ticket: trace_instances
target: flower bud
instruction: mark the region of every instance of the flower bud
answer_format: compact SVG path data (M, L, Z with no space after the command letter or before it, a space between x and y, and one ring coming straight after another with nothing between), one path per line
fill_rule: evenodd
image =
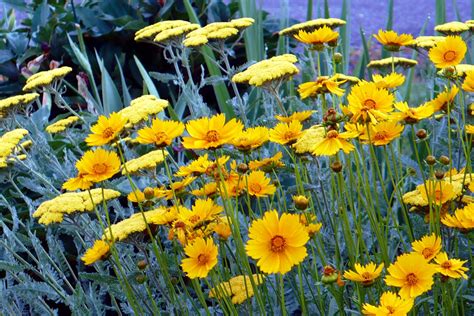
M449 165L450 161L450 160L446 155L445 157L444 155L440 157L439 160L442 164L447 165Z
M420 139L425 139L427 137L427 133L425 129L420 129L416 132L416 136Z
M323 269L323 271L321 281L325 284L331 284L337 281L338 277L338 273L336 269L335 269L331 266L325 266Z
M148 264L146 260L140 260L139 262L138 260L137 266L140 270L144 270L147 266Z
M434 165L436 162L436 158L434 156L430 155L428 156L427 156L425 160L428 165Z
M309 203L309 199L302 195L296 195L298 196L293 196L293 200L295 205L295 208L301 210L305 210L308 206Z
M330 167L332 170L333 171L337 173L341 172L343 166L342 166L341 162L337 161L336 161L332 163L331 163Z
M138 282L136 283L143 284L145 281L146 283L147 278L144 274L141 273L139 274L135 277L135 280Z
M336 64L340 64L341 63L343 59L343 55L340 53L335 53L334 56L334 60Z
M145 197L145 199L149 200L154 198L154 189L150 187L146 187L143 192Z
M248 165L245 163L240 163L237 167L238 172L242 173L242 174L246 173L249 169Z

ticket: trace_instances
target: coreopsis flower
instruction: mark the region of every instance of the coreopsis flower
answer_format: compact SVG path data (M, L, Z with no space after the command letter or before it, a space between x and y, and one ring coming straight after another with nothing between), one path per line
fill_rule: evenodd
M394 31L390 30L385 31L380 29L377 34L372 35L388 50L391 51L399 51L400 47L409 45L413 43L413 38L411 34L398 34Z
M181 267L188 277L192 279L197 278L206 278L209 272L217 263L218 248L214 243L212 239L196 238L193 242L187 245L184 249L187 258L182 260Z
M228 222L227 217L221 217L219 221L214 227L214 232L219 238L219 239L224 241L228 239L232 234L232 231Z
M361 283L362 285L367 286L371 285L380 275L383 269L384 264L376 265L373 261L363 266L359 263L355 263L354 267L355 271L353 270L349 270L345 271L343 276L347 279L352 281Z
M346 24L346 21L336 18L320 18L295 24L291 26L280 31L278 35L285 35L289 36L297 34L299 31L303 30L309 32L322 27L326 26L333 29Z
M169 187L164 187L156 188L155 191L155 197L158 198L164 198L168 200L172 200L176 194L176 196L178 196L185 192L185 189L197 178L192 176L189 176L180 181L175 181L170 184Z
M434 282L433 276L436 272L436 266L427 262L425 258L420 253L411 253L398 256L395 262L389 266L387 270L389 274L384 278L387 285L401 288L400 289L399 294L402 298L414 298L430 290Z
M367 65L368 68L387 68L387 69L392 67L392 65L399 66L406 68L410 68L415 66L419 63L417 61L412 59L401 57L390 57L382 59L370 61Z
M414 124L422 120L431 116L434 112L434 106L430 103L426 103L418 107L414 108L410 108L406 102L395 102L394 107L400 112L395 112L390 115L390 119L399 121L403 121L408 124Z
M218 193L217 187L217 183L215 182L209 182L211 183L206 183L203 187L199 189L195 189L191 191L191 194L200 197L211 197Z
M253 171L244 177L242 184L248 193L253 196L259 197L263 197L275 194L276 189L275 185L271 184L271 179L266 177L265 173L262 171Z
M286 123L290 123L291 121L296 120L300 122L303 122L309 119L315 111L311 110L307 111L301 111L292 113L290 116L284 116L276 115L275 117L278 121Z
M369 124L369 132L364 134L360 135L360 139L364 141L369 142L370 141L373 145L378 146L388 145L391 141L400 136L404 129L404 126L399 124L395 121L385 121L375 124Z
M180 136L183 132L185 127L183 123L175 121L170 120L166 121L156 118L152 122L152 127L145 127L139 130L138 129L138 134L137 141L142 144L153 144L159 148L165 147L171 144L174 139Z
M107 144L114 140L124 128L127 121L121 114L117 113L112 113L109 118L103 115L99 116L98 122L91 127L92 134L90 134L85 140L88 146L99 146Z
M433 233L434 234L428 235L423 237L419 240L412 242L412 247L414 251L422 255L427 261L431 261L441 250L442 246L441 242L441 238L437 236Z
M474 133L474 125L472 124L466 124L465 126L465 130L466 134L473 135Z
M429 54L430 60L434 63L437 68L443 68L451 66L455 66L459 64L463 60L465 55L467 51L467 46L463 39L459 36L447 36L444 40L436 43L436 46L430 49Z
M196 200L191 210L183 208L178 211L178 219L186 224L188 228L193 228L214 220L222 213L223 207L217 204L211 199L205 199L207 200L200 199Z
M380 120L386 120L388 117L388 113L393 111L394 96L387 89L377 88L376 84L372 82L362 82L352 88L350 93L348 96L348 105L347 109L352 115L351 122L366 122L370 120L372 123L376 123Z
M462 89L468 92L474 92L474 71L468 71L467 73L466 71L466 76L462 85Z
M379 75L381 74L376 74L372 75L372 81L375 83L377 88L391 89L402 85L405 81L405 76L401 74L394 72L391 73L385 76Z
M458 35L464 32L469 30L469 26L465 23L457 21L451 21L453 22L449 22L435 26L435 31L439 32L445 35Z
M268 128L264 127L255 127L253 128L249 128L236 135L231 142L234 147L241 151L245 152L256 149L260 147L269 140L269 132Z
M248 166L250 170L261 170L265 172L269 172L274 169L277 168L284 167L285 165L282 160L283 155L282 152L277 152L274 156L260 160L254 160L249 162Z
M327 45L336 46L339 34L327 26L323 26L323 27L316 29L312 32L308 32L301 29L296 35L295 33L294 38L303 43L311 45L317 50L321 50L324 48L324 44L329 44Z
M115 152L108 151L101 148L94 150L90 150L86 152L80 160L75 164L79 174L83 175L84 180L92 182L100 182L108 179L114 176L120 169L120 160L118 156Z
M232 119L226 123L225 114L219 114L209 118L204 117L199 119L189 121L186 125L186 129L189 134L189 137L183 137L183 146L188 149L213 149L218 148L225 144L230 143L236 134L242 132L243 126L241 122L235 119Z
M81 258L85 265L90 265L98 261L102 260L108 256L110 249L110 247L108 243L102 240L96 240L91 248L87 249L85 253Z
M194 176L199 176L205 174L212 176L217 168L217 166L224 166L226 162L231 158L225 155L218 158L217 163L208 159L208 155L207 153L201 156L196 159L191 161L188 165L182 166L178 170L175 175L179 177L185 177L193 175Z
M468 260L453 259L449 259L445 252L441 252L435 257L435 261L438 266L436 270L444 276L446 276L455 279L461 278L468 279L468 276L464 273L469 270L468 268L463 266Z
M136 203L140 203L145 201L146 200L145 195L141 190L137 189L135 190L134 190L127 195L127 199L131 202Z
M380 305L376 306L366 303L363 304L362 309L362 315L381 316L405 316L409 313L412 308L414 303L413 299L408 299L399 297L398 295L392 292L384 292L380 298Z
M310 238L311 238L322 229L322 223L318 222L316 217L314 214L310 214L306 213L307 214L301 214L299 215L299 219L300 223L304 226Z
M302 131L303 127L300 121L294 120L289 123L282 122L277 124L272 130L271 128L269 135L270 141L283 145L289 145L293 143L302 135Z
M251 278L253 279L253 283L256 286L262 284L264 280L265 276L262 274L253 274L251 277L242 275L237 276L232 278L227 282L223 282L219 284L210 290L209 295L210 298L217 298L230 297L233 304L240 304L249 298L253 297L254 291Z
M465 207L461 209L457 209L454 213L454 215L447 214L440 220L445 226L454 228L458 229L463 232L468 232L474 229L474 203L468 203Z
M459 91L459 89L457 86L453 85L450 90L448 87L445 87L445 90L437 95L434 99L428 102L433 108L434 112L440 111L442 110L447 112L453 105L456 96Z
M49 125L44 130L50 134L54 134L59 133L64 131L70 126L79 120L79 117L75 116L71 116L64 119L59 120Z
M354 150L354 145L350 143L347 139L353 138L353 134L346 132L340 133L335 130L331 130L326 133L324 138L316 145L312 154L318 156L331 156L337 154L341 150L346 154Z
M257 261L257 266L265 273L279 273L284 274L290 271L293 266L302 262L307 255L307 251L305 245L309 238L308 234L304 227L299 221L298 215L285 213L279 216L276 210L265 212L263 219L258 219L253 221L249 229L249 240L246 246L246 251L249 256Z
M448 181L440 180L441 181L432 180L428 180L423 184L417 185L417 190L420 192L422 199L430 203L441 205L449 201L454 199L457 195L453 184Z
M301 99L305 99L309 97L314 97L321 94L331 93L340 96L344 95L345 90L339 87L342 84L347 80L342 80L337 75L332 77L324 76L320 76L314 81L307 82L303 83L298 86L298 91Z
M93 184L93 182L88 180L85 178L85 174L78 173L77 177L71 178L69 179L62 185L62 189L69 191L84 190L89 189Z

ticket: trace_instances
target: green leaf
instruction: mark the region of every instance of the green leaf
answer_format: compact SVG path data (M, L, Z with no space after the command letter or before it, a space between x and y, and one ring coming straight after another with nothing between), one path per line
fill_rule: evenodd
M98 62L101 74L101 78L102 98L104 114L109 114L113 112L116 112L123 108L123 104L119 94L116 86L112 78L106 68L103 61L96 52L96 58Z
M134 58L135 62L144 81L144 83L146 87L149 92L149 94L153 95L159 98L160 97L155 85L152 80L148 73L141 62L140 61L135 55Z
M122 68L121 63L117 56L115 54L115 57L119 71L121 80L122 92L122 96L124 104L126 105L130 104L131 100L131 96L129 92Z

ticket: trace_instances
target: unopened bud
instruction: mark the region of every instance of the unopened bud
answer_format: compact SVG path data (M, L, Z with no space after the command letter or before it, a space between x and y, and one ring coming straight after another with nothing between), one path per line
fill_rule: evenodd
M335 53L334 56L334 60L336 64L340 64L341 63L343 59L343 55L340 53Z
M425 139L427 137L427 133L425 129L419 129L416 134L416 136L420 139Z
M154 198L154 189L150 187L146 187L143 192L145 197L145 199L149 200Z
M330 266L325 266L323 269L323 271L321 281L325 284L330 284L336 282L338 277L338 274L337 270Z
M436 170L438 171L435 171L435 177L439 180L443 179L444 177L444 172L440 170Z
M427 156L425 160L428 165L434 165L436 162L436 158L434 156L430 155L428 156Z
M246 173L249 169L248 165L245 163L240 163L237 167L238 172L242 173L242 174Z
M148 264L146 260L140 260L137 264L137 266L140 270L144 270L147 266Z
M305 196L301 195L296 195L298 196L293 196L293 200L296 208L300 210L304 210L308 207L309 201Z
M147 278L145 275L140 273L141 274L138 274L135 278L137 282L137 283L142 284L145 282L146 282Z
M330 167L334 172L339 173L341 171L343 166L342 166L341 162L338 161L334 161L336 162L331 163Z
M450 161L450 160L446 155L445 157L444 155L440 157L439 160L442 164L447 165L449 165Z

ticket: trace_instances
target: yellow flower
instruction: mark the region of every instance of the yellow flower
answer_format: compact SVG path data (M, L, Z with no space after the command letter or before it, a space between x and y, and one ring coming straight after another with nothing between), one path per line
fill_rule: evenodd
M102 240L96 240L91 248L87 249L85 253L81 258L85 265L90 265L98 261L103 259L108 256L110 249L109 245L104 241Z
M464 32L469 30L469 26L466 24L461 22L455 21L451 21L453 22L449 22L439 25L435 26L435 31L439 32L445 35L458 35Z
M363 266L356 262L354 266L355 270L348 270L344 272L344 278L356 282L360 282L362 285L367 286L371 285L380 275L383 269L384 265L383 263L377 266L375 263L371 262Z
M285 213L279 218L277 210L265 212L263 219L254 220L249 229L249 240L246 246L246 251L249 256L257 261L257 266L265 273L279 273L284 274L290 271L293 266L302 262L307 255L307 251L304 244L310 239L303 225L299 221L298 215Z
M462 89L468 92L474 92L474 71L470 71L466 72L466 77L462 85Z
M309 97L314 97L320 94L331 93L341 97L346 91L338 86L342 84L347 80L342 80L338 75L331 77L326 76L322 76L316 79L316 81L307 82L303 83L298 86L298 91L301 99L305 99Z
M255 127L253 128L249 128L239 134L232 139L232 145L239 150L245 152L256 149L260 147L269 140L269 132L268 128L264 127Z
M330 130L320 142L316 145L312 154L318 156L331 156L337 154L341 150L346 154L354 150L355 147L346 139L352 138L352 133L345 132L339 133L334 130Z
M436 272L436 266L427 262L423 256L418 253L411 253L398 256L395 262L389 266L387 270L389 274L385 278L386 285L398 287L400 288L399 295L403 298L414 298L430 290L434 282L433 280L433 276Z
M115 152L111 152L100 148L94 150L90 150L86 152L83 156L76 164L79 174L83 174L84 180L94 182L100 182L108 179L112 177L119 171L120 167L120 160L118 156Z
M242 275L237 276L232 278L227 282L223 282L219 284L210 290L209 295L210 298L217 298L230 297L233 304L240 304L249 298L253 297L254 291L251 279L252 277L253 282L256 286L262 284L264 280L265 276L262 274L253 274L251 277Z
M465 55L467 51L467 45L461 37L457 36L448 36L442 41L437 42L435 47L431 48L429 52L429 56L430 60L434 63L437 68L443 68L451 66L456 66L463 60Z
M461 278L468 279L468 276L465 274L469 269L463 266L468 260L449 259L445 252L441 252L436 256L435 261L438 265L437 270L440 273L445 276L456 279Z
M68 191L83 190L89 189L93 184L93 182L85 179L85 174L78 173L77 177L76 177L68 179L62 186L62 189L64 189Z
M468 232L474 229L474 203L470 203L461 209L457 209L454 213L454 215L449 215L448 213L445 217L440 220L445 225L449 227L456 228L463 232Z
M213 149L218 148L225 144L230 143L235 135L242 132L243 126L241 122L233 119L226 123L224 114L219 114L209 118L204 117L199 119L189 121L186 125L186 129L190 136L188 137L183 137L183 146L188 149Z
M142 144L154 144L157 148L165 147L171 144L174 138L179 137L183 132L185 127L181 122L171 121L165 121L155 118L152 122L152 127L145 127L139 130L138 133L137 141Z
M453 85L450 90L446 87L445 86L445 90L437 95L436 98L428 102L433 108L434 112L440 111L442 110L446 112L452 107L456 96L459 91L459 89L457 86Z
M128 173L132 174L142 170L150 169L154 169L159 163L163 162L168 153L167 151L163 151L159 149L150 152L139 157L128 161L125 163L122 169L122 174L124 175Z
M322 141L324 137L326 132L324 127L320 125L314 125L308 129L304 130L302 134L292 146L296 153L300 154L309 153L313 152L318 143Z
M137 189L131 192L127 195L127 199L131 202L136 203L140 203L146 200L145 195L141 190Z
M223 167L230 158L230 157L225 155L218 158L217 162L208 160L208 155L207 153L202 156L200 156L196 159L191 161L188 165L181 166L178 171L175 175L178 177L198 176L204 174L208 175L213 176L217 169L217 165Z
M46 132L50 133L48 134L53 134L58 133L64 131L68 127L79 120L79 117L75 116L70 116L70 117L56 121L56 122L49 125L45 128Z
M132 100L129 106L122 109L118 113L128 120L128 123L126 124L126 128L129 128L143 121L147 120L149 116L154 115L160 112L169 105L168 101L160 99L152 95L144 95Z
M181 264L182 270L186 273L188 277L192 279L197 278L205 278L212 269L217 263L218 248L214 243L212 239L196 238L193 243L187 245L184 249L184 251L188 258L183 259Z
M474 135L472 134L474 134L474 125L472 124L466 124L465 126L465 130L466 134Z
M277 188L272 184L270 179L266 177L264 171L252 171L250 174L246 175L243 181L244 187L250 195L258 197L263 197L274 194Z
M248 27L252 25L255 21L251 18L242 18L238 19L235 19L228 22L219 22L211 23L203 27L197 29L187 34L183 44L188 47L192 47L201 46L207 43L211 40L224 40L228 38L236 35L239 31Z
M38 72L27 79L26 84L23 88L23 91L29 91L38 88L51 85L55 80L61 79L73 70L69 67L61 67L50 70Z
M409 313L412 308L414 303L413 299L407 299L399 297L398 295L392 292L384 292L380 298L380 305L376 306L371 305L365 302L362 307L362 312L364 315L379 316L405 316Z
M377 74L372 75L372 80L376 85L377 88L391 89L400 86L404 83L405 79L404 75L397 73L393 72L388 75L384 76Z
M438 41L443 40L444 40L444 36L420 36L416 38L415 38L414 42L408 46L426 49L428 50L435 46Z
M35 93L29 93L27 94L14 96L3 99L0 100L0 118L2 118L6 116L8 111L12 110L19 107L25 106L31 103L39 97L39 94Z
M250 170L255 170L259 169L268 172L276 168L283 167L286 165L281 161L283 156L282 152L277 152L274 156L269 158L265 158L261 160L256 160L250 161L248 165Z
M293 113L289 116L282 116L276 115L275 117L278 121L282 122L289 123L294 120L298 120L297 121L303 122L309 119L315 111L311 110L307 110L309 111L305 111L295 112Z
M428 261L432 260L441 250L442 246L441 242L441 238L437 236L433 233L433 234L422 237L421 240L417 240L412 243L413 252L414 251L422 255Z
M185 223L187 227L192 228L197 227L208 222L215 220L223 211L223 207L215 203L212 199L208 199L204 200L203 199L199 199L195 201L195 202L191 210L183 208L178 211L178 219Z
M400 35L395 32L391 30L384 31L380 29L376 35L373 35L376 39L390 51L398 51L401 46L405 46L409 45L413 42L413 38L411 34L402 34Z
M383 59L370 61L368 65L366 66L369 68L390 68L392 67L392 63L396 66L400 66L406 68L408 68L416 66L419 63L415 60L402 57L394 57L392 60L392 57L388 57Z
M318 222L316 216L312 214L300 214L299 216L299 220L302 225L304 225L305 228L310 238L312 238L315 234L319 232L322 227L322 223Z
M332 29L346 24L346 21L340 19L334 18L319 18L312 20L308 21L292 25L292 26L284 29L279 32L279 36L280 35L290 36L298 33L302 30L309 32L313 32L312 31L325 26L329 27Z
M158 34L166 30L175 28L186 25L190 25L191 23L187 21L177 20L169 20L165 21L162 21L149 26L143 28L139 30L135 33L135 41L152 40Z
M442 180L438 181L434 180L428 180L423 184L417 185L417 189L420 193L422 198L429 203L433 203L439 205L441 205L453 199L457 196L454 185L448 181L444 181Z
M376 84L371 82L362 82L352 88L348 98L348 111L353 115L351 119L352 122L366 122L370 120L372 123L376 123L380 120L386 120L388 117L388 113L393 111L393 106L394 96L387 89L377 88Z
M25 129L14 129L14 130L7 132L0 137L0 158L6 158L12 154L14 153L14 149L18 146L21 140L27 135L28 135L28 131Z
M406 102L395 102L394 107L400 112L396 112L391 115L390 118L391 119L399 121L403 121L408 124L414 124L418 122L423 119L430 117L434 112L434 108L432 103L426 103L418 107L414 108L410 108Z
M301 122L297 121L298 120L294 120L289 123L285 123L283 122L279 123L272 129L270 131L269 137L272 142L284 145L288 144L289 145L295 142L302 134L302 130L303 126L302 126Z
M232 234L232 231L226 217L221 217L221 219L214 227L214 233L216 233L218 235L219 239L224 241L228 239Z
M201 26L198 24L189 24L185 25L179 26L173 28L169 28L160 32L156 34L153 40L156 43L161 43L165 45L167 45L170 41L175 40L179 40L186 34L199 28Z
M362 135L360 135L360 139L368 142L370 141L373 145L378 146L383 146L388 144L396 138L398 138L403 131L405 126L399 124L395 121L385 121L374 124L369 124L369 132Z
M85 140L88 146L99 146L107 144L115 139L124 128L127 120L118 113L112 113L109 118L103 115L99 116L97 124L93 125L91 128L92 134L90 134Z
M307 32L301 29L296 35L295 33L294 38L303 43L308 44L315 46L319 48L318 46L322 46L325 44L335 45L337 42L339 34L326 26L317 29L311 32Z

